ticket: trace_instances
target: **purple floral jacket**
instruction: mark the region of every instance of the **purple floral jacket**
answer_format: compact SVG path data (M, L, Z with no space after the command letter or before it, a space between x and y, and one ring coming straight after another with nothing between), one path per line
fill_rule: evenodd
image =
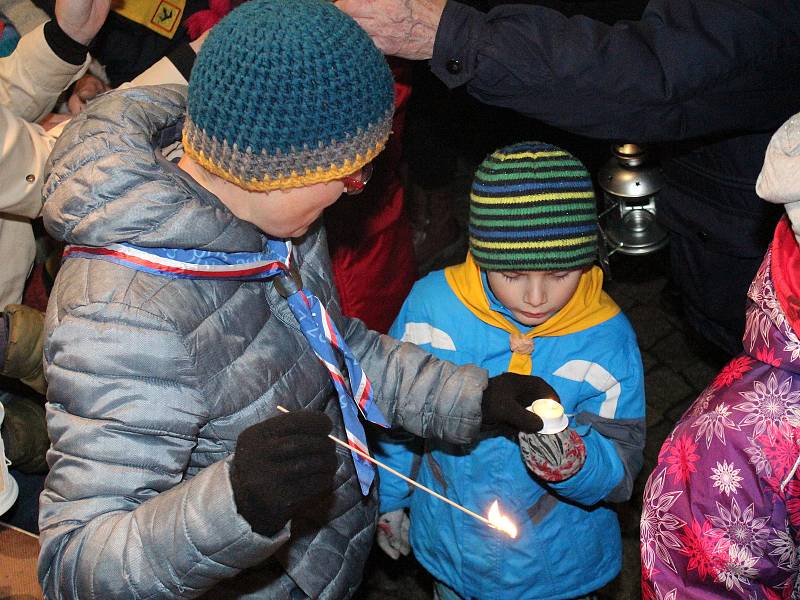
M800 540L800 353L798 298L800 291L800 249L785 218L778 226L773 242L750 288L743 354L729 362L683 416L661 449L657 465L650 476L645 489L640 529L643 597L647 600L715 599L719 598L770 599L800 598L798 547Z

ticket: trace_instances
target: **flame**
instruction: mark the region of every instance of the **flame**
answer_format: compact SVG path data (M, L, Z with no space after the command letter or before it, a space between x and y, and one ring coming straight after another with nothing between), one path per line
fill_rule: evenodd
M491 505L488 514L488 519L494 528L505 533L512 538L516 538L518 534L517 526L506 516L500 512L498 501L496 499Z

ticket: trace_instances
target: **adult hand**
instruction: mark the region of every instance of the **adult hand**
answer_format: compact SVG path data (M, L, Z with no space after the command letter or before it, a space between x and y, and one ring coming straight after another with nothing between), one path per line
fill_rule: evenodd
M498 427L510 427L516 430L531 433L540 431L543 426L541 418L526 408L535 400L542 398L550 398L559 402L559 396L552 387L540 377L524 375L513 373L504 373L489 379L487 387L484 392L482 402L482 411L483 415L481 429L485 431Z
M110 10L110 0L56 0L55 7L55 17L60 28L73 40L85 46L89 45L104 23Z
M394 560L398 559L400 555L407 556L411 550L409 539L410 518L403 508L380 515L378 522L376 537L377 544L388 556Z
M334 442L328 436L332 428L332 421L323 413L301 410L273 417L249 427L239 435L231 469L231 483L238 511L257 533L268 536L277 532L302 508L317 501L332 491L337 464Z
M77 81L73 89L73 91L67 103L71 115L75 116L81 113L86 107L89 101L110 89L103 81L91 74L86 74Z
M432 57L436 34L446 0L338 0L335 5L349 15L370 35L377 47L386 54L414 60L426 60Z

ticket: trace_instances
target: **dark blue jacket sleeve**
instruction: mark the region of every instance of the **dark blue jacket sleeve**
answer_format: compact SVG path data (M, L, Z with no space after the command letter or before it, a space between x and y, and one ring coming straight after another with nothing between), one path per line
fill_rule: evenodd
M568 17L545 7L530 5L502 5L485 14L451 0L446 6L437 34L431 68L450 87L466 85L469 93L482 102L508 108L575 133L609 139L634 139L641 142L666 141L724 132L774 130L784 114L800 105L800 3L796 0L652 0L638 22L619 22L612 26L582 16Z

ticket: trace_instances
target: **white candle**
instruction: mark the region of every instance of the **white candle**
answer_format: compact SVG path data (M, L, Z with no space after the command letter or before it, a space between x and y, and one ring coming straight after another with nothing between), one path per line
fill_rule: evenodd
M550 420L560 419L564 414L564 410L561 404L551 399L538 399L532 403L528 410L530 410L542 418Z
M568 420L564 412L563 406L558 402L552 399L546 398L536 400L526 409L537 415L542 419L543 427L539 433L550 434L558 433L564 430L568 425Z

